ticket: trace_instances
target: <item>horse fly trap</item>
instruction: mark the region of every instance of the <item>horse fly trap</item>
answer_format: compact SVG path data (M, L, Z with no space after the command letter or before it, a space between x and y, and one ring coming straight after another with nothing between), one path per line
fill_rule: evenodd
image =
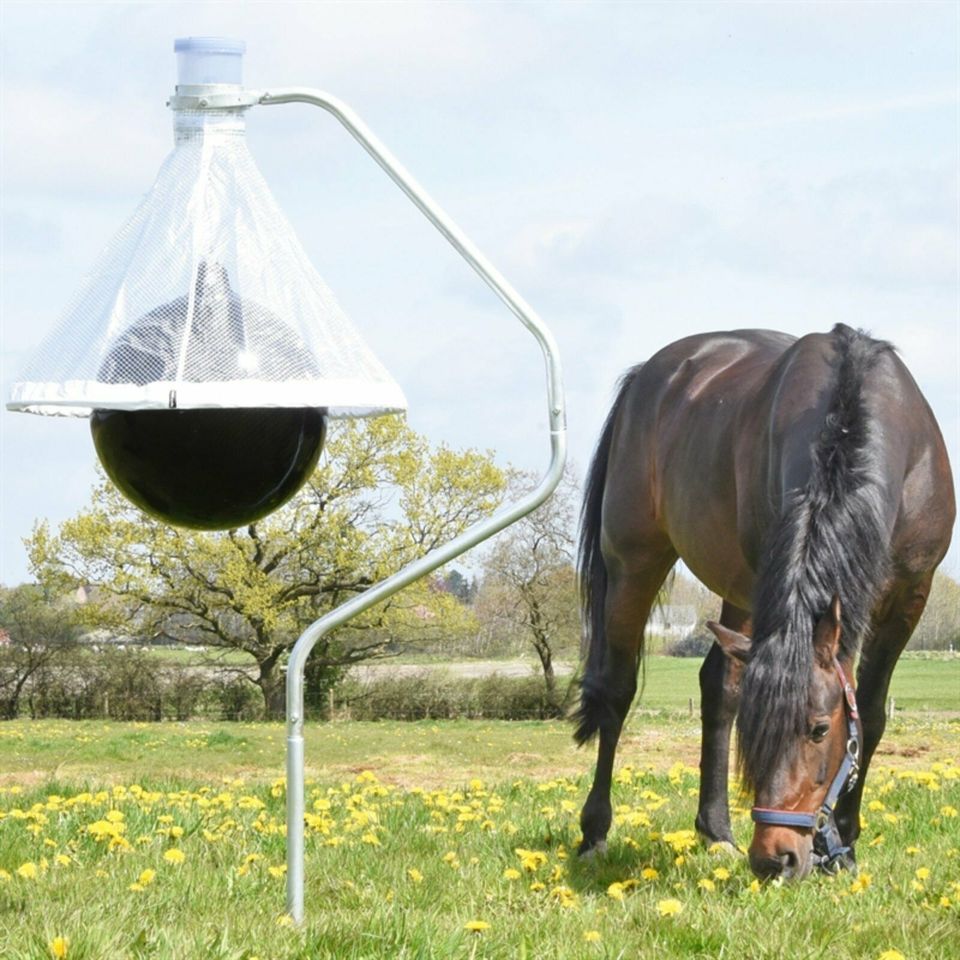
M551 494L562 474L566 450L562 384L556 345L543 322L344 102L310 88L248 89L241 84L243 41L199 36L175 41L179 82L168 104L173 111L175 144L145 199L100 256L60 321L13 383L7 405L12 411L87 417L99 459L111 480L137 506L166 523L200 529L232 529L263 517L293 496L317 465L329 418L377 415L406 409L404 394L358 333L310 262L253 161L245 140L245 116L252 107L304 102L322 108L339 121L537 339L545 358L550 450L549 467L535 490L317 620L304 631L290 653L286 679L287 769L287 909L296 923L304 917L304 801L303 672L308 655L321 636L529 513Z

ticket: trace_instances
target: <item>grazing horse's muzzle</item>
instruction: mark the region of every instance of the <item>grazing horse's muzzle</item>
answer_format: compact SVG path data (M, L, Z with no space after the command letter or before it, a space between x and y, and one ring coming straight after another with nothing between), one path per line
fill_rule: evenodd
M831 873L853 864L852 848L843 843L835 821L834 808L840 796L854 787L858 781L861 740L858 724L859 716L854 690L839 662L835 660L834 665L844 696L843 703L847 724L847 736L845 754L819 810L810 812L754 806L751 812L752 819L757 826L750 850L750 863L754 873L762 879L801 877L806 875L814 864L824 872ZM796 846L802 844L802 855Z
M812 852L812 844L809 837L793 830L757 830L749 851L749 860L752 872L761 880L789 879L801 879L810 873L813 865Z

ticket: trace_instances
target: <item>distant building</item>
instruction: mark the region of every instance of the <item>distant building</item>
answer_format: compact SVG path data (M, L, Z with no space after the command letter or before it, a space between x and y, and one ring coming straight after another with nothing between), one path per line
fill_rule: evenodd
M648 621L648 629L650 633L664 637L682 639L688 636L696 629L698 621L696 607L692 605L663 605L655 608Z

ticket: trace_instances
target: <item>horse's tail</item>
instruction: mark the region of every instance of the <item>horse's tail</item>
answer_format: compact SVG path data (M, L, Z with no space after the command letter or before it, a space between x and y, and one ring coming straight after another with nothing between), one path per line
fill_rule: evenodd
M596 734L606 713L613 713L612 707L606 702L600 682L606 643L604 624L604 610L607 587L607 573L601 550L602 503L606 484L609 454L616 420L626 394L642 365L638 365L624 375L600 436L587 477L580 517L580 530L578 546L578 578L583 631L582 640L583 671L580 683L581 691L580 702L573 718L576 724L574 739L579 744L584 744Z

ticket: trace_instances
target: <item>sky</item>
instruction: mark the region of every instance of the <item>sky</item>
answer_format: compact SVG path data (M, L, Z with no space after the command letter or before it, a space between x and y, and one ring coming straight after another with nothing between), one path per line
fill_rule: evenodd
M0 390L60 316L88 267L150 186L173 141L167 98L176 82L173 40L179 36L222 35L247 41L243 79L251 87L304 86L325 89L349 103L553 330L563 358L571 457L583 474L621 372L682 335L713 330L760 326L800 335L844 322L894 342L936 413L954 464L960 467L960 47L957 3L495 3L54 3L1 1L0 6L0 208ZM543 361L531 336L335 121L304 104L254 108L247 116L248 142L261 170L322 277L408 396L410 424L436 442L496 451L498 462L542 472L549 457ZM55 526L88 504L96 457L84 421L33 416L0 411L0 583L11 585L30 578L22 540L41 517ZM960 575L960 544L954 543L944 569Z

